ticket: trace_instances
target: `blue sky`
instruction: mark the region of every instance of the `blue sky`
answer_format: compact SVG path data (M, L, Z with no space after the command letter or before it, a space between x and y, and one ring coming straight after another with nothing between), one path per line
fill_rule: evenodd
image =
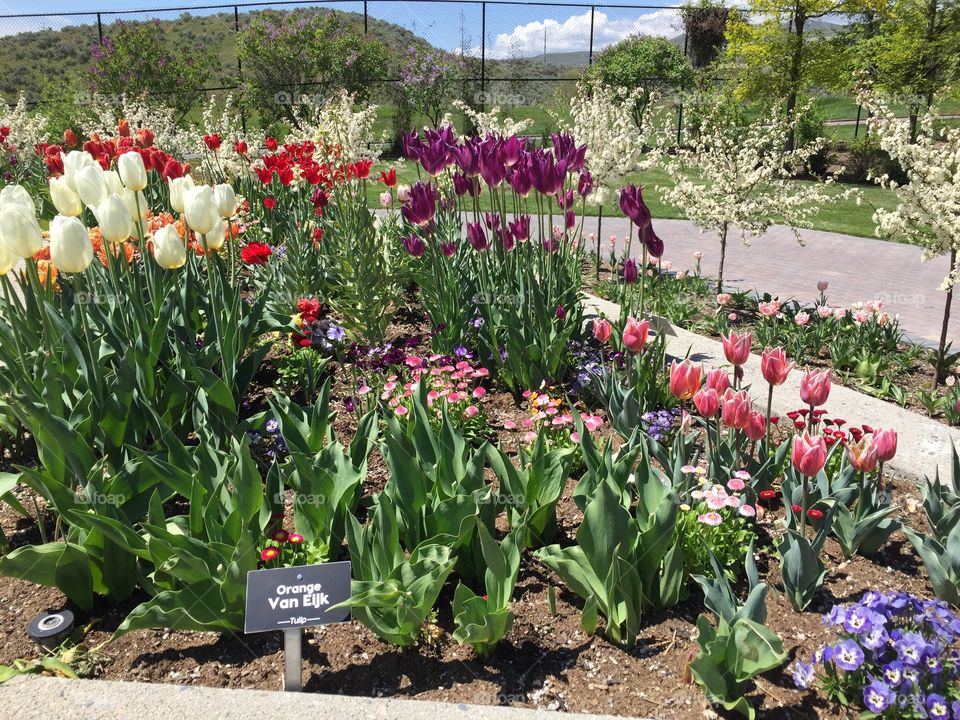
M505 5L487 4L487 44L489 57L524 57L543 53L545 41L547 52L567 52L587 49L589 45L590 5L568 7L545 4ZM450 50L466 47L468 52L477 53L481 37L481 13L479 3L445 4L410 1L369 0L369 11L371 16L399 24L415 32L437 46ZM674 3L662 0L646 0L640 3L651 7L640 9L618 7L616 2L596 9L594 16L594 46L598 49L636 32L667 36L679 34L676 13L668 9L657 9ZM76 12L190 7L191 2L160 0L0 0L0 14ZM95 21L92 16L75 18L0 18L0 34L7 35L19 32ZM142 20L149 17L176 18L180 10L170 12L104 17L105 23L119 17ZM349 0L345 2L328 3L329 7L362 12L362 2ZM216 4L216 0L197 0L196 5ZM192 14L204 14L216 11L199 9ZM269 2L255 8L269 7Z

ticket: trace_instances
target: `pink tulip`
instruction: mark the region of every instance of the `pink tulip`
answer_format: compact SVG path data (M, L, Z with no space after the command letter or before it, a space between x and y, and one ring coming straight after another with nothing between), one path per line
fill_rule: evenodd
M642 352L647 342L649 330L649 321L645 320L638 322L630 316L627 320L623 333L622 338L624 346L629 350L636 353Z
M876 468L878 459L877 448L874 442L868 437L864 437L857 443L850 442L847 444L848 458L851 464L857 470L864 473L873 471Z
M593 326L594 337L602 344L606 344L611 336L612 332L612 325L608 319L594 319Z
M807 432L794 436L792 445L791 462L794 468L802 474L811 477L816 476L824 467L827 452L825 440L822 436L812 436Z
M896 431L887 429L889 430L875 430L872 439L872 445L876 448L877 460L882 463L888 461L894 457L897 451L897 445L898 437Z
M766 381L771 385L777 386L783 384L794 364L788 360L785 352L782 348L768 349L763 350L761 361L761 372Z
M706 418L715 416L719 407L719 397L717 392L714 388L708 387L703 387L694 394L693 399L694 404L701 416Z
M701 381L701 368L687 359L678 364L675 360L671 365L669 385L670 391L674 396L683 401L689 400L700 389Z
M715 368L707 372L705 382L707 387L714 389L719 394L724 393L730 386L730 382L728 374L721 369Z
M721 413L721 421L726 425L738 429L744 429L749 425L752 408L751 400L749 394L745 391L735 392L729 388L724 395L722 400Z
M827 401L831 388L831 369L825 369L820 371L808 370L804 372L800 382L800 396L804 403L809 406L821 406Z
M728 336L721 335L722 342L724 353L728 362L735 366L739 366L745 364L749 358L751 345L751 335L747 333L739 336L735 331L731 331Z
M757 412L750 413L748 424L744 427L745 433L750 440L756 442L764 437L766 430L766 418L763 413Z

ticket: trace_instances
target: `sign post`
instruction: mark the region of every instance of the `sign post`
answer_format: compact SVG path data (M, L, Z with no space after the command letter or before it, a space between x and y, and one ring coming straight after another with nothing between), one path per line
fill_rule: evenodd
M304 627L349 622L351 615L349 607L330 611L332 607L351 598L351 565L349 561L312 565L259 570L248 573L244 630L246 634L282 630L284 634L284 691L302 691L302 640Z

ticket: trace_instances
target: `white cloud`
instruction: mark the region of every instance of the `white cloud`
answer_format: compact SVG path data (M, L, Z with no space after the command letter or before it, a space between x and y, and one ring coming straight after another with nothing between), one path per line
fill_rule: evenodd
M546 35L546 49L547 53L589 51L591 13L587 11L581 15L574 15L561 22L553 19L547 19L516 26L510 33L499 33L486 49L486 56L495 59L538 56L544 52L544 39ZM670 9L663 9L630 18L611 19L605 12L596 11L594 17L594 51L598 51L631 35L640 34L653 36L672 37L682 31L678 11ZM480 56L480 47L474 47L467 52L471 55Z

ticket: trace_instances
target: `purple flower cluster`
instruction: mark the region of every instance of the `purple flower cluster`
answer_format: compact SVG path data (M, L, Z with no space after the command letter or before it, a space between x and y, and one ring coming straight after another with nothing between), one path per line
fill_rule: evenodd
M256 430L252 430L248 431L248 439L251 449L264 454L271 460L275 460L279 457L281 458L289 451L280 433L279 422L274 418L270 418L265 424L263 433Z
M644 429L647 435L656 441L663 443L669 439L676 428L677 420L681 412L681 407L676 407L672 409L662 409L645 412L641 417Z
M863 706L870 713L889 718L929 718L933 720L960 720L960 617L943 601L922 599L906 593L885 593L868 591L857 604L835 606L824 617L824 623L837 630L839 637L837 643L820 647L809 662L798 661L794 668L794 681L799 687L807 688L819 677L825 690L832 697L854 698L861 693Z

